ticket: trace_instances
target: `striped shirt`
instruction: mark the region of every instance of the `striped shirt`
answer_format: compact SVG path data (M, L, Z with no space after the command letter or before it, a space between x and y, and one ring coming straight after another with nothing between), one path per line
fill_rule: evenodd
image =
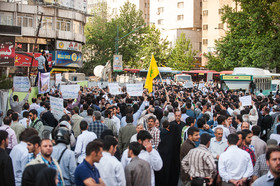
M182 167L184 171L192 177L199 177L201 178L210 177L214 178L217 172L216 170L216 166L215 161L211 153L205 145L200 144L197 148L193 149L185 156L181 162Z

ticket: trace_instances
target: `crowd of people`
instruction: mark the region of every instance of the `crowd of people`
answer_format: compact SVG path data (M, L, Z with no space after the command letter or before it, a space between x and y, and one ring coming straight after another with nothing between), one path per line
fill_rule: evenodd
M145 89L142 96L132 97L127 93L124 86L120 95L111 95L108 88L90 87L92 88L81 87L77 99L64 99L64 115L59 117L52 110L50 103L50 96L63 98L62 93L54 88L48 93L32 98L32 103L28 103L29 93L21 101L13 90L10 96L10 108L2 118L2 123L0 127L0 175L1 185L10 186L52 186L56 185L61 186L105 185L110 186L200 186L204 185L231 186L273 186L280 185L280 94L265 96L261 93L257 95L240 90L222 90L213 83L206 83L202 88L195 84L193 88L185 88L174 83L169 85L154 81L152 94ZM251 105L243 106L238 97L250 95L252 99Z

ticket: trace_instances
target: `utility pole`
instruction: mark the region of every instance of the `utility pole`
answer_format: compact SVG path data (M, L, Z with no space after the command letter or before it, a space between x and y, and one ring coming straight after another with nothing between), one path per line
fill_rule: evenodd
M35 43L33 47L33 51L32 54L33 52L33 57L32 58L30 67L28 67L28 76L30 80L30 75L33 63L34 58L34 54L35 52L34 51L37 44L38 37L41 26L42 18L43 14L41 11L41 14L39 22L37 29L35 41Z

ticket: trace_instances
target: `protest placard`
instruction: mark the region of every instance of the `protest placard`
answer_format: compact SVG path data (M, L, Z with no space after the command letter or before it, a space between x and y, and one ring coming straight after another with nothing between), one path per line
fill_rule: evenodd
M52 111L52 113L58 117L59 118L61 118L64 114L63 100L64 99L60 98L53 97L51 95L50 100L50 104Z
M188 81L184 83L183 87L186 88L193 88L193 84L192 81Z
M102 89L108 86L109 83L107 82L99 82L98 81L97 86Z
M46 93L50 91L50 74L49 72L47 73L39 73L38 84L38 93L41 94Z
M59 74L55 74L55 82L56 86L61 83L62 79L62 77L60 73Z
M239 100L242 104L242 106L248 106L252 105L252 100L251 96L242 96L244 97L239 97Z
M121 94L119 85L117 84L119 83L108 83L109 90L110 94L114 95Z
M98 86L98 82L88 82L88 87L90 88Z
M78 93L80 90L80 85L61 85L60 88L63 98L64 99L74 99L78 98Z
M26 77L14 76L13 79L13 83L14 91L17 92L28 92L30 87L30 82L28 77Z
M127 93L131 96L142 96L143 90L143 84L126 84Z

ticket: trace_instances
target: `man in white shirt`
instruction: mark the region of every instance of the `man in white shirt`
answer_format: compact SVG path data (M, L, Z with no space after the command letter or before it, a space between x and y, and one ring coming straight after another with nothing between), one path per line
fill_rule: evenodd
M99 171L101 177L105 184L109 186L124 186L126 185L126 181L124 171L124 169L121 163L117 159L114 155L117 149L118 142L117 141L113 136L108 135L104 137L103 146L103 150L102 154L103 156L99 162L95 164L95 165Z
M29 112L25 111L24 113L23 111L23 117L20 121L19 119L19 123L21 123L26 129L27 127L27 120L29 120Z
M142 147L142 149L139 155L137 156L141 159L145 160L150 164L151 172L151 186L155 186L155 178L154 171L160 171L163 165L163 162L158 152L154 148L153 150L151 142L152 137L150 133L148 131L142 130L137 134L137 139L138 143L140 143ZM124 168L125 167L130 163L131 158L128 158L128 149L126 149L123 153L122 157L121 162Z
M81 121L80 126L82 133L78 136L75 149L75 156L78 157L77 162L79 164L81 164L86 156L86 147L88 143L96 139L97 137L95 133L94 132L90 132L86 129L88 129L88 124L85 120Z
M237 134L230 134L228 137L228 144L229 146L225 152L220 155L219 161L218 163L219 173L222 179L222 186L235 185L243 185L247 182L249 177L252 176L253 172L253 167L251 159L249 153L241 149L236 145L239 140L239 138Z
M120 119L116 116L117 114L117 106L114 106L112 107L113 111L113 115L111 119L111 120L115 122L115 124L117 131L117 136L119 134L120 124Z
M36 98L32 98L32 103L29 108L30 110L35 109L36 110L40 108L40 107L37 103L37 99Z
M230 133L229 129L226 127L225 128L226 123L226 119L228 119L224 116L222 115L218 117L217 120L218 124L217 127L213 128L213 130L214 132L216 128L222 128L223 130L223 138L225 138L225 140Z
M15 146L12 150L10 154L10 156L12 160L14 173L16 186L21 186L22 176L22 174L28 161L28 152L27 143L28 138L34 135L38 135L38 133L35 129L31 128L27 128L21 133L19 137L20 143Z
M214 132L215 136L213 139L212 137L210 141L210 145L209 149L215 159L215 161L219 160L220 155L223 153L228 146L227 141L224 137L223 139L223 129L218 127L217 127Z

